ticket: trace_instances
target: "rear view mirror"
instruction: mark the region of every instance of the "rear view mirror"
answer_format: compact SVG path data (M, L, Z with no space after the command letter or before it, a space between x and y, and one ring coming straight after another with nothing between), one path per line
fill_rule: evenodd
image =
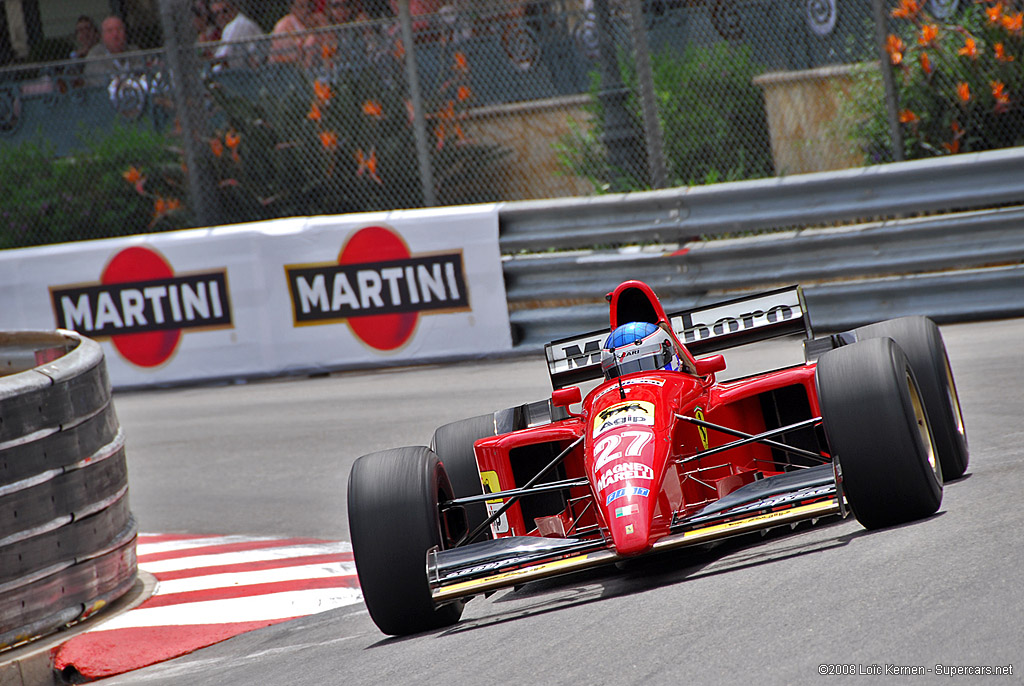
M573 404L581 402L582 398L581 389L577 386L573 386L556 390L552 392L551 400L553 407L568 407Z
M696 372L698 376L706 376L726 369L726 362L723 355L719 354L697 359L696 360Z

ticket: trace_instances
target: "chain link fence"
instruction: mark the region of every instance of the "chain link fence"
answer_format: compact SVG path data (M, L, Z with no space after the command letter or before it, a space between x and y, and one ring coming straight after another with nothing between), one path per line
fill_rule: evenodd
M409 15L405 7L377 12L379 18L230 44L189 44L186 12L164 11L164 48L122 55L105 63L54 62L0 70L0 248L294 216L565 196L722 182L1020 145L1024 136L1021 0L968 2L955 0L566 0L461 0L429 7L432 13Z

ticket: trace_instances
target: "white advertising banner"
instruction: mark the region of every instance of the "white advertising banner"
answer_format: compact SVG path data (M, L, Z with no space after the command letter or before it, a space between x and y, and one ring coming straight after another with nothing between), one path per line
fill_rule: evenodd
M396 364L420 360L487 355L512 349L498 242L497 207L478 206L278 220L244 225L0 251L0 330L69 328L102 342L113 385L128 387Z

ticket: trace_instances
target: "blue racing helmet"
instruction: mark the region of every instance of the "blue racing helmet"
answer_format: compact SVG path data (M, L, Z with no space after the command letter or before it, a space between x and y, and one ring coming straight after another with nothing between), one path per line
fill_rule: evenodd
M673 345L668 333L653 323L645 322L632 322L622 325L613 330L606 340L601 352L601 367L606 379L611 379L623 375L639 371L674 370L679 368L673 352Z

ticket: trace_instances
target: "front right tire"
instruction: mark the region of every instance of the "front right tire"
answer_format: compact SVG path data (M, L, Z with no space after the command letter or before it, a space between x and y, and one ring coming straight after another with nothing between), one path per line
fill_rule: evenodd
M816 381L825 433L831 453L838 456L846 499L857 520L868 529L891 526L923 518L935 513L940 506L943 488L942 471L923 397L907 356L891 338L872 338L827 352L818 359Z

